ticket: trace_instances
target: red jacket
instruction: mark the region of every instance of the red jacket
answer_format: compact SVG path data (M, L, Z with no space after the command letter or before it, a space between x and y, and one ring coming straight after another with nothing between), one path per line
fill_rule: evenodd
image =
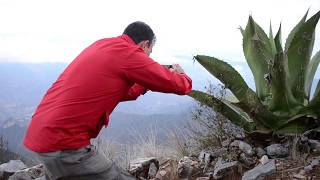
M127 35L122 35L118 37L98 40L83 51L64 71L57 80L47 92L35 112L29 125L24 141L25 146L31 150L37 152L50 152L68 149L76 149L90 144L90 139L97 136L103 125L108 125L109 120L109 116L119 102L130 100L135 100L139 95L144 94L146 88L154 91L184 95L189 93L192 88L192 81L186 74L182 74L171 72L153 60Z

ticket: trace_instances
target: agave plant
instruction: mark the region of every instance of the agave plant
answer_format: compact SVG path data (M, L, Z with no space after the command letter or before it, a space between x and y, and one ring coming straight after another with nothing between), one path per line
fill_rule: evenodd
M320 11L314 15L310 19L306 20L308 11L301 20L292 30L288 36L284 48L281 42L281 24L274 38L271 25L269 35L253 20L251 15L245 29L240 28L243 38L243 49L246 60L253 74L256 90L255 92L249 87L241 76L232 66L225 62L216 58L203 55L198 55L194 57L201 65L224 84L227 89L229 89L239 102L232 102L225 99L218 98L211 94L195 90L190 93L191 97L221 113L234 123L242 128L248 133L276 133L280 134L293 133L300 133L313 128L319 127L320 111L320 80L317 84L315 92L311 96L311 87L320 59L320 50L311 58L315 37L315 28L320 16Z

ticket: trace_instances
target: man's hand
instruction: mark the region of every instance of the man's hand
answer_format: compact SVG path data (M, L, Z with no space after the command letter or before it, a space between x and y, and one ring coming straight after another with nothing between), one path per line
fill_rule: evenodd
M180 74L185 73L181 66L178 64L174 64L173 64L171 69L170 67L170 69L171 72L182 73Z

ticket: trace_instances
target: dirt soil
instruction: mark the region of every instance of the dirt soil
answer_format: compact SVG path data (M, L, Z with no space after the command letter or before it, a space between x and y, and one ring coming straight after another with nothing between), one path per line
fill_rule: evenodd
M318 157L319 159L319 156L311 156L305 160L304 161L302 157L296 160L290 159L292 160L284 159L278 159L277 158L276 163L277 172L273 174L264 179L269 180L286 180L299 179L316 180L320 180L320 165L319 165L315 167L311 171L307 172L304 171L304 167L310 165L312 160Z

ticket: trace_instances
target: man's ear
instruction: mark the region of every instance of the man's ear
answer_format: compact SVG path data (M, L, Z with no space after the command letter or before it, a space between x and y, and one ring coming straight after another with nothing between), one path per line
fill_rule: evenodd
M144 48L148 48L149 46L149 40L144 40L146 41L140 41L142 42L138 43L139 46L144 49Z

